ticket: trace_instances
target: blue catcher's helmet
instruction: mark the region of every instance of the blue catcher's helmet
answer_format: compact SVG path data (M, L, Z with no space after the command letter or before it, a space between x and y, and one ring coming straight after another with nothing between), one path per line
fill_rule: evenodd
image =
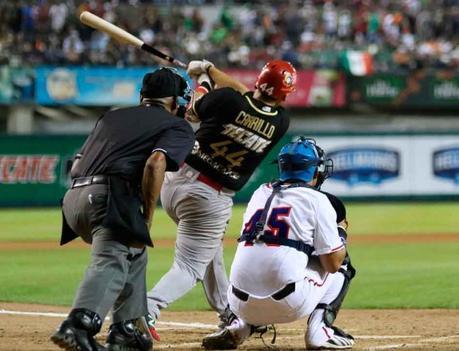
M298 140L289 143L283 146L280 151L278 157L278 162L280 173L280 181L294 180L308 182L312 181L319 171L319 167L323 166L323 151L317 147L313 139L308 139L304 137L300 137Z

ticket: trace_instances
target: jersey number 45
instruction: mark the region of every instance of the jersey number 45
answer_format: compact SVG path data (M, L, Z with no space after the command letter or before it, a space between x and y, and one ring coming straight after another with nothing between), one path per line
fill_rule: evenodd
M284 219L290 215L291 207L277 207L273 208L267 220L267 229L264 230L263 235L269 235L276 236L280 238L288 238L290 226ZM256 229L256 224L260 221L262 214L264 210L259 208L252 216L248 222L244 226L243 234L249 234Z

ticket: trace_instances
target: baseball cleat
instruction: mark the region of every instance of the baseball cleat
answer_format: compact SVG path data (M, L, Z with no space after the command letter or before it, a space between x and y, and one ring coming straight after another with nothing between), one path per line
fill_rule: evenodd
M155 320L152 315L148 314L144 316L136 319L135 321L135 325L139 330L142 334L145 334L150 337L152 342L155 341L160 341L160 337L155 327Z
M243 340L241 340L237 337L235 333L232 333L228 328L224 328L214 333L206 336L202 339L202 346L207 350L229 350L236 349L241 344Z
M50 338L51 341L62 349L69 351L106 351L106 348L98 343L93 339L88 337L87 332L83 330L79 330L70 326L63 324Z
M160 340L160 336L157 331L155 327L155 320L152 315L148 314L145 316L146 320L146 324L147 322L149 332L151 336L154 340L159 342Z
M327 350L344 349L348 349L352 348L355 343L354 338L349 334L337 327L333 326L331 327L334 331L334 335L329 339L322 345L318 346L308 345L308 349L321 350Z
M143 332L135 325L134 321L129 320L113 324L110 327L106 346L108 351L148 351L152 350L153 343L152 342L150 336Z
M252 334L257 332L261 334L267 332L267 327L264 326L260 327L256 327L246 323L241 319L235 317L232 322L230 326L225 327L214 333L206 336L203 338L202 345L205 349L210 350L228 350L235 349L245 341Z
M80 308L72 310L56 331L50 338L52 342L61 348L67 351L105 351L106 349L95 341L94 336L101 329L102 322L98 314L89 310Z

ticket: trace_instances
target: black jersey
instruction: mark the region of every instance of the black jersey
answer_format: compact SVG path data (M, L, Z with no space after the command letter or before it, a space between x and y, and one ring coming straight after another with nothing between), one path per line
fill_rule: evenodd
M243 187L263 159L287 131L289 124L289 119L283 108L269 106L253 98L253 93L249 92L243 95L231 88L223 88L209 92L196 102L194 108L201 121L200 127L196 133L196 142L191 154L187 157L186 162L199 171L225 187L237 191Z
M87 139L81 151L81 157L72 173L72 177L82 177L94 175L115 175L127 180L137 183L141 180L145 164L148 158L155 149L159 149L166 154L167 164L167 170L176 171L187 155L195 140L193 130L186 121L171 114L161 107L155 106L140 106L109 111L100 118L91 134Z

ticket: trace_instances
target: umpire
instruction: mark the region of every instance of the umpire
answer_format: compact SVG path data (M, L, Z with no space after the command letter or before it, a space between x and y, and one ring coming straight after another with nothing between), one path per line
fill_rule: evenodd
M101 117L77 156L71 171L72 183L63 200L63 223L61 246L79 236L86 242L92 245L91 261L76 295L71 312L50 339L62 349L87 351L106 350L93 339L101 328L103 321L112 307L113 319L107 340L107 349L111 351L122 350L138 351L151 350L151 340L134 325L133 320L147 314L146 293L146 272L147 256L146 245L153 246L149 233L154 211L166 171L177 171L194 144L194 132L186 121L176 116L181 109L178 103L178 97L184 97L187 89L187 82L172 69L163 68L145 75L141 91L141 102L139 106L109 111Z

